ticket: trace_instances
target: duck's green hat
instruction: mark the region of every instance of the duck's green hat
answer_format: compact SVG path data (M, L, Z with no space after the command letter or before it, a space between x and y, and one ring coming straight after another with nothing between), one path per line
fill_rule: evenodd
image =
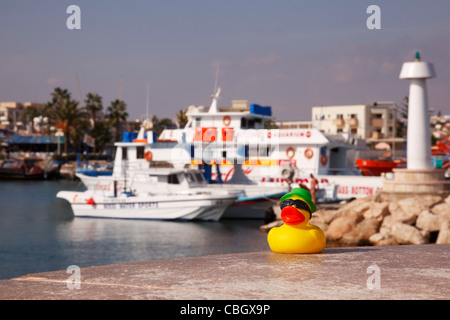
M281 203L282 202L290 197L295 195L301 198L308 204L311 210L311 213L314 213L316 211L316 207L314 203L313 203L311 199L311 195L309 191L305 189L301 188L293 188L290 193L285 194L281 199Z

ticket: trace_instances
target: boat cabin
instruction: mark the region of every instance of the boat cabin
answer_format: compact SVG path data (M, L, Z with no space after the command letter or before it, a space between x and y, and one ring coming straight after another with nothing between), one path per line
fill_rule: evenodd
M207 183L200 170L184 170L169 168L154 168L143 171L132 172L129 183L129 188L133 194L138 190L147 194L164 194L169 195L172 193L188 192L195 188L207 187Z

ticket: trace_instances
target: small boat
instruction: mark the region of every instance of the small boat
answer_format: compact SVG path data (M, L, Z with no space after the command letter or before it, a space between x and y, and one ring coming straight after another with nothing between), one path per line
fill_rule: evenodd
M406 168L406 160L394 160L390 158L380 158L378 159L356 159L355 161L357 166L361 172L365 176L379 176L383 173L393 172L392 171L397 168Z
M48 169L40 167L37 163L43 160L39 159L23 158L25 159L21 159L7 160L3 161L0 166L0 179L7 179L30 180L41 180L57 176L60 167L56 168L50 167Z
M152 170L138 171L133 172L129 181L116 181L114 177L104 176L100 181L98 177L83 177L88 190L83 192L69 191L59 191L56 197L64 199L70 203L75 217L91 217L133 219L182 220L207 220L216 221L220 219L227 207L231 206L236 200L242 190L212 189L188 180L185 170L161 168ZM96 186L101 180L102 188Z

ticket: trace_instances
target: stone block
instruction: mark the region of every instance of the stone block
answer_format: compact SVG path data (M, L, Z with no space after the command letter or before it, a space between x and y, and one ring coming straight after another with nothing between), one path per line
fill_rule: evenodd
M415 226L420 229L429 232L435 231L439 231L443 222L443 217L438 215L435 215L428 211L429 210L425 210L420 213L420 214L417 219L416 224Z
M427 243L427 239L421 234L420 230L410 225L398 222L393 225L391 231L392 236L401 244L423 244Z

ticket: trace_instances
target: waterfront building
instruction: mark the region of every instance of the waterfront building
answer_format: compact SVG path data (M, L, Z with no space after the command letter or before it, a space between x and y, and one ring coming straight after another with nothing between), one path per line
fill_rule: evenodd
M41 110L45 105L41 103L25 102L0 102L0 129L8 130L12 130L16 132L28 130L28 131L31 129L27 129L27 123L23 123L23 116L27 108L32 107ZM31 124L32 119L29 119Z
M376 102L372 104L348 105L326 106L316 106L312 107L312 126L327 134L346 134L355 136L356 138L365 140L368 145L376 145L383 142L388 144L394 147L401 148L404 142L404 138L400 137L396 137L396 128L397 120L395 102Z

